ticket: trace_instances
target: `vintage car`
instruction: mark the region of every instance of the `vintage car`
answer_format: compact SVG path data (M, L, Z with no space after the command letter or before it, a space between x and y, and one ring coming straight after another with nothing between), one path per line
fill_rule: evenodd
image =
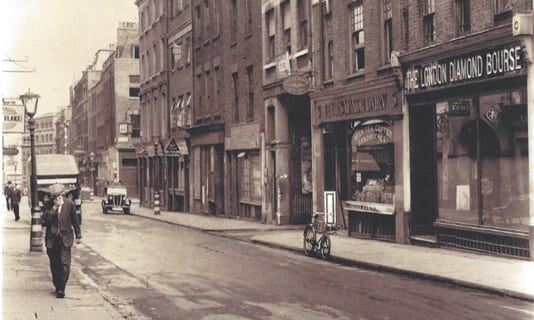
M127 196L127 190L124 186L120 185L114 185L106 188L103 201L102 199L102 210L104 214L115 212L119 213L130 214L131 201Z

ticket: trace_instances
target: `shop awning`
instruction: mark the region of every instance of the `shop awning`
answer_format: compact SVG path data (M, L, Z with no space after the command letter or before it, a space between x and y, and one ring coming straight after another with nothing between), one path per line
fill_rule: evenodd
M356 154L352 156L352 170L355 171L380 171L380 168L374 158L372 154L365 152L357 152Z

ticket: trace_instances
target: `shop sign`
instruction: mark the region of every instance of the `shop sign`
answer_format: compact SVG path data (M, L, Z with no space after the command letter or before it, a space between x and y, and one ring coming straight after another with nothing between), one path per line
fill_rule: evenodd
M465 83L503 76L509 74L516 74L525 72L524 69L525 60L521 45L517 44L510 44L508 45L487 49L424 64L412 66L406 71L405 78L405 89L409 92L419 92L428 89L433 89L461 83Z
M344 201L344 209L351 211L356 211L374 213L379 214L390 215L394 215L395 210L393 204L376 203L372 202L354 201Z
M173 138L165 149L165 156L168 157L179 157L180 155L180 151L174 139Z
M11 105L7 105L9 106L3 105L3 133L24 133L24 121L25 117L24 116L25 112L23 106Z
M324 220L327 226L335 226L336 224L336 191L324 191L324 211L325 209L324 216L325 214Z
M468 116L470 113L470 101L468 100L450 100L448 103L449 111L449 115L452 116Z
M314 105L315 122L318 124L325 122L329 122L354 119L366 117L372 117L384 115L391 115L399 103L396 97L396 92L380 92L372 91L356 95L338 97L332 100L316 101ZM400 108L396 109L400 112Z
M393 134L391 129L385 122L380 124L368 125L358 129L354 132L353 141L357 147L363 146L367 146L387 144L393 142Z
M13 156L18 154L19 152L19 150L15 147L3 147L3 154L9 156Z
M309 92L310 84L308 78L304 76L300 75L292 75L288 77L283 81L282 85L286 92L292 95L302 95L308 92Z

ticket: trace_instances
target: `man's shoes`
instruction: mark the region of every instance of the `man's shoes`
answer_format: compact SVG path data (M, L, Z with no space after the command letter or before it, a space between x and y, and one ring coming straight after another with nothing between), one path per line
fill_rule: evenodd
M65 297L65 293L62 291L57 291L56 296L56 298L63 298Z
M16 220L14 221L17 221L21 219L18 217L14 219Z

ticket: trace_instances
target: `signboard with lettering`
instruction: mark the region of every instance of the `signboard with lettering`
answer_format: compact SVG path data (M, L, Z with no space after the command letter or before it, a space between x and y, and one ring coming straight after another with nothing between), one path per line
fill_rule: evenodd
M23 105L7 105L3 104L3 133L24 133L24 127L25 111Z
M356 147L378 145L388 144L393 142L393 135L392 130L387 123L376 123L378 124L367 125L360 128L357 128L353 134L353 146Z
M292 95L302 95L306 93L310 90L310 82L308 78L302 75L292 75L283 80L282 87L286 90L286 92Z
M356 211L388 215L395 215L394 205L390 204L370 202L356 201L344 201L343 204L345 210L352 211Z
M411 66L406 72L405 77L405 88L408 93L420 92L426 90L449 86L461 83L473 82L491 78L494 78L510 74L521 74L525 73L525 62L524 53L520 44L509 44L505 46L501 46L473 52L464 55L452 57L420 65Z
M369 91L358 94L347 96L341 96L326 100L316 100L314 106L314 120L315 124L338 121L355 119L367 117L373 117L387 115L392 115L400 113L399 103L396 90L386 91L378 91Z
M18 148L14 147L3 147L3 153L4 155L13 156L18 154L19 152Z
M449 102L448 100L449 114L451 116L468 116L470 113L470 101L468 100L450 100Z
M170 157L178 157L180 156L180 152L179 148L174 139L170 141L168 145L165 149L165 156Z

